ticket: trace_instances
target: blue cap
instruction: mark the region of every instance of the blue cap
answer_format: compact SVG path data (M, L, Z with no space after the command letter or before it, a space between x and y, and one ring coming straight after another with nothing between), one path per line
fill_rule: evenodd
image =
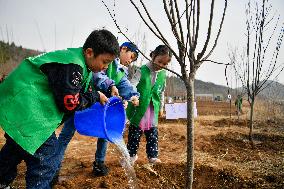
M136 45L130 42L125 42L119 47L123 48L121 47L126 47L131 51L136 53L138 59L139 52L138 49Z

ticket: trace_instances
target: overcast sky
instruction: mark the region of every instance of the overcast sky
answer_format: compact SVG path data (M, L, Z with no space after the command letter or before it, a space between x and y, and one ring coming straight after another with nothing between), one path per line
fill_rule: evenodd
M33 49L51 51L57 49L82 46L89 33L94 29L106 28L113 32L118 38L120 43L126 40L117 30L101 1L102 0L17 0L0 0L0 40L8 41L14 41L16 45L21 45L25 47ZM228 62L228 46L238 46L241 50L245 44L244 38L245 26L245 6L248 0L228 0L228 7L223 28L218 45L214 53L210 59L221 62ZM136 33L140 33L140 36L145 35L146 37L147 54L161 43L144 25L133 7L128 0L115 0L116 4L115 8L118 22L127 33L133 40ZM218 84L226 85L224 70L224 66L208 63L204 63L197 73L197 79L208 81ZM174 39L169 29L163 9L161 0L145 0L152 14L154 19L167 37L173 47L176 47ZM202 0L203 11L201 21L201 32L200 39L201 45L206 33L206 24L208 20L210 0ZM274 8L281 14L280 19L282 24L284 21L284 0L270 0ZM216 18L215 22L217 26L224 4L223 0L216 0L216 6L214 14ZM284 63L284 46L282 45L278 61ZM105 0L112 10L114 0ZM284 72L279 77L279 81L284 84ZM177 64L173 63L171 67L177 69ZM275 44L270 47L275 49Z

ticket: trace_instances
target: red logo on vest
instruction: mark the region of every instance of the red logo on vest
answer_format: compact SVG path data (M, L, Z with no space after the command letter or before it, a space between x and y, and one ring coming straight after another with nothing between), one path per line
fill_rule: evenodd
M76 107L79 103L79 93L75 94L77 95L65 95L64 100L64 104L66 109L70 111L75 109Z

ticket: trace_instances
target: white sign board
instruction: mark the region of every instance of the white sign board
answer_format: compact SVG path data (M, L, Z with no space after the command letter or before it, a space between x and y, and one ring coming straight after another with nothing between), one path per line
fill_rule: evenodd
M187 103L174 103L172 104L165 104L166 118L167 119L172 119L187 118ZM197 117L197 113L196 102L194 102L194 117Z
M174 104L165 104L166 118L167 119L178 119L176 115L176 109Z

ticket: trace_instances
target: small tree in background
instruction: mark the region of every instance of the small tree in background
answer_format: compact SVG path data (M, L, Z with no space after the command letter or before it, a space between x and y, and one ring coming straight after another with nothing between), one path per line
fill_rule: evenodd
M273 78L277 77L284 69L284 63L278 63L277 60L282 42L284 31L283 24L279 31L278 24L280 16L276 17L274 12L272 15L272 6L268 0L262 0L260 1L255 1L253 4L249 1L246 8L246 42L245 51L239 55L235 52L232 52L230 58L234 62L233 66L244 89L247 95L250 108L249 138L253 147L254 147L253 140L253 128L254 108L255 100L258 94L269 86L272 82ZM276 40L276 45L271 47L274 38L277 33Z
M230 61L231 67L230 65L231 70L230 68L229 78L231 79L231 84L234 80L235 84L235 88L234 90L235 94L235 99L234 103L236 110L237 116L239 122L240 116L240 115L242 112L242 104L243 98L246 94L246 93L245 89L241 85L238 73L239 73L239 70L237 71L238 68L234 65L236 65L237 54L238 52L237 48L229 48L229 54L228 54ZM227 80L227 84L228 83L228 79L225 80ZM226 76L226 72L225 70L225 74ZM227 78L227 76L225 77ZM226 67L227 69L227 66ZM232 87L232 84L231 85Z

